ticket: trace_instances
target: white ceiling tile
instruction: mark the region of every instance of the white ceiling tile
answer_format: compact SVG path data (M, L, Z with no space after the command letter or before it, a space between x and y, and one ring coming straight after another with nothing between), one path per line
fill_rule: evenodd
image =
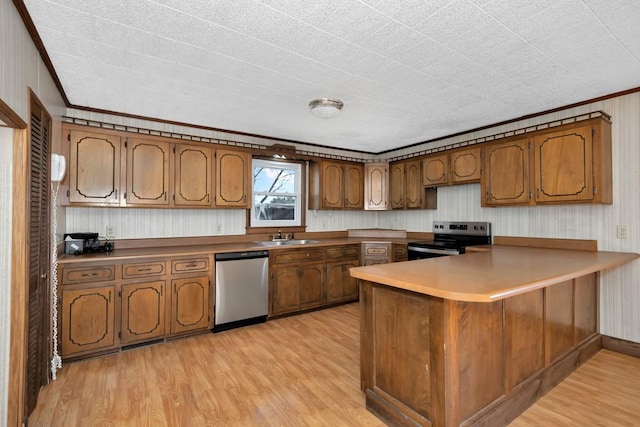
M455 0L448 5L418 24L414 25L414 28L423 34L439 42L446 44L447 41L458 36L462 32L470 32L473 28L493 19L477 6L468 0Z
M381 55L394 59L403 58L405 52L426 39L423 35L408 27L395 22L391 22L386 25L379 28L379 30L372 34L361 42L360 45Z
M325 19L321 26L323 29L339 37L352 42L358 44L387 24L391 20L374 9L356 0L345 0L344 4L337 9L335 13Z
M514 27L521 22L530 18L548 8L558 3L558 0L493 0L481 6L487 13L503 24L509 27Z
M252 0L236 0L236 2L226 15L221 24L238 32L272 43L278 41L286 27L292 18L266 5L260 3L256 3Z
M292 17L300 20L306 23L314 25L319 25L335 12L338 7L345 1L343 0L325 0L321 1L313 0L271 0L270 6Z
M402 1L394 0L383 0L375 6L376 9L400 22L410 26L417 24L426 19L451 2L451 0L433 0L429 1L419 0L406 0Z

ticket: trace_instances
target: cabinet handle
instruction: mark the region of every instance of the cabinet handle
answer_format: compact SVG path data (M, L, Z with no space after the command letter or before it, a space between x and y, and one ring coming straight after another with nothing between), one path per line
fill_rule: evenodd
M111 289L108 293L108 302L111 303Z
M151 271L151 268L142 268L138 270L140 272Z
M83 272L82 277L86 277L97 276L97 273L84 273Z

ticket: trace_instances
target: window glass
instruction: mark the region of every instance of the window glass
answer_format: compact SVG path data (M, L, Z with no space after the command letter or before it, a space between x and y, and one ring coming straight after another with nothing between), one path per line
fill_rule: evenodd
M301 226L301 191L302 165L295 163L279 162L253 159L253 204L251 222L251 227Z

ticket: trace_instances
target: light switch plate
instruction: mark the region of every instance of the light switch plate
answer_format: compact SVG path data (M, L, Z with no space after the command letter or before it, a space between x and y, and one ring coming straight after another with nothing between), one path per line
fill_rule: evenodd
M618 225L617 228L617 238L620 239L628 239L628 232L629 234L628 226L626 225Z

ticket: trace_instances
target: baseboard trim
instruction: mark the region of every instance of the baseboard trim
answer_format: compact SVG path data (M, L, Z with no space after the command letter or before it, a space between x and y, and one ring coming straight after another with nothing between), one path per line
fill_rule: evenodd
M635 357L640 358L640 343L638 343L618 338L602 335L602 348L613 351L627 355Z

